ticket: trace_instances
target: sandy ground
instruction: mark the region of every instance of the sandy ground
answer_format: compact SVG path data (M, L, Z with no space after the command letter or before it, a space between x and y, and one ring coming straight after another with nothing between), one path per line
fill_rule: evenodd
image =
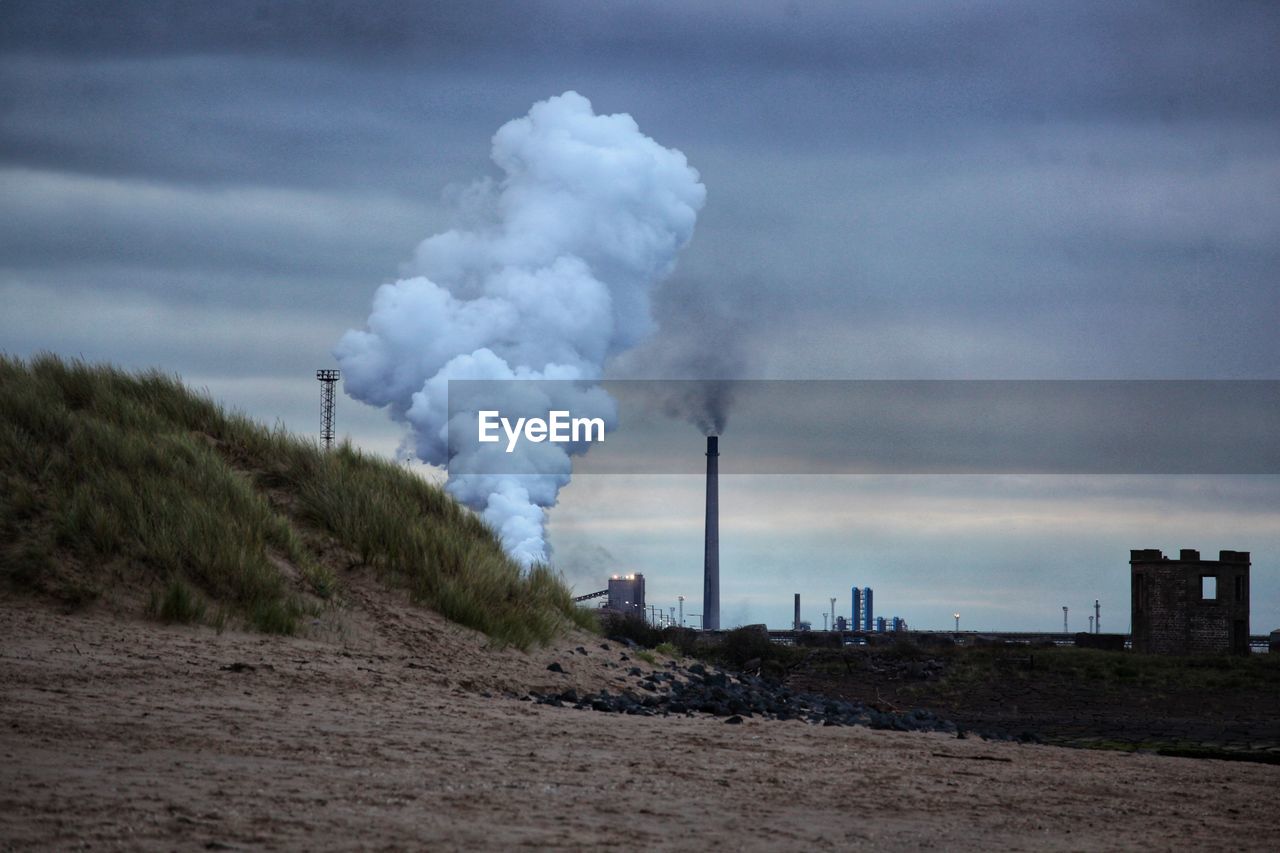
M0 600L0 848L215 849L419 848L700 849L723 844L741 850L851 849L890 844L911 849L1273 848L1280 833L1280 767L1099 752L760 720L730 726L715 718L640 718L540 706L504 694L571 685L596 690L620 677L619 648L583 634L533 654L491 649L475 634L367 589L355 597L356 616L314 629L319 639L278 638L153 624L101 614L64 615L26 601ZM567 676L546 671L552 660L561 661Z

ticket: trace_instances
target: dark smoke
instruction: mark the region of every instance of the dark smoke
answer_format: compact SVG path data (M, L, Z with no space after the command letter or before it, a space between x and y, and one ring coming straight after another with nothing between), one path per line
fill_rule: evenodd
M751 300L742 295L756 290L733 286L729 283L678 275L663 285L655 296L654 311L661 332L653 341L619 359L611 372L620 378L658 378L684 381L664 383L658 404L667 415L692 423L706 435L719 435L725 431L735 398L736 380L753 378L758 358L749 345L756 337L752 326L759 321Z
M720 435L724 432L733 398L732 383L725 380L696 380L686 383L672 384L663 401L664 412L670 416L690 421L706 435Z

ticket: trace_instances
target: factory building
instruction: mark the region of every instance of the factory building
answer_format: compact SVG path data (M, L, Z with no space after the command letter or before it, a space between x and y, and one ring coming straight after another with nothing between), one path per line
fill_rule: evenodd
M643 574L631 574L623 576L616 575L610 578L608 585L608 594L607 607L616 612L643 618L646 609L645 600L645 582Z

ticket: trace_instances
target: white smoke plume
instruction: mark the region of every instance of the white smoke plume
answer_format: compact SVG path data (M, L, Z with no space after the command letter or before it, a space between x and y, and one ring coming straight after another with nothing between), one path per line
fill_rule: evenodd
M432 236L419 245L404 279L378 287L365 331L349 330L334 348L349 396L387 410L410 427L413 452L426 463L449 463L447 391L449 379L600 379L606 360L644 341L655 330L649 306L653 287L673 270L677 253L690 240L706 190L680 150L665 148L643 134L628 114L596 115L587 99L572 91L535 104L526 116L504 124L492 139L492 158L503 174L499 180L483 179L463 193L467 209L482 221ZM572 454L582 447L525 443L531 450L520 474L450 476L448 489L498 530L509 553L526 563L546 559L545 514L569 479ZM573 402L613 421L612 401L598 397Z

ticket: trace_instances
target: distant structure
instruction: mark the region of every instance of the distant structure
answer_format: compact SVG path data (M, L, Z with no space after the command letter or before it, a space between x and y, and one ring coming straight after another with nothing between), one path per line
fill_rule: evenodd
M334 369L322 369L316 371L316 378L322 383L322 419L321 442L324 449L331 449L334 442L334 402L335 384L340 378L340 370Z
M1131 590L1132 646L1134 651L1157 654L1249 654L1249 552L1221 551L1217 560L1202 560L1197 550L1182 549L1177 560L1165 557L1159 549L1131 550Z
M702 627L706 630L720 630L718 515L718 436L711 435L706 437L707 456L705 510L703 614Z
M875 624L873 609L873 590L869 586L863 589L862 597L863 617L863 630L868 632L872 631Z
M877 617L875 620L875 631L879 633L884 633L886 630L886 621L885 617Z
M851 630L861 630L863 627L862 610L862 590L855 585L852 589L852 619Z
M793 630L800 630L801 618L801 604L800 593L794 593L794 609Z
M645 582L643 574L630 574L624 576L616 575L610 578L607 591L608 599L605 606L611 610L630 616L643 617L646 609L645 600Z
M836 615L834 631L843 632L849 630L848 622L845 616L841 615Z

